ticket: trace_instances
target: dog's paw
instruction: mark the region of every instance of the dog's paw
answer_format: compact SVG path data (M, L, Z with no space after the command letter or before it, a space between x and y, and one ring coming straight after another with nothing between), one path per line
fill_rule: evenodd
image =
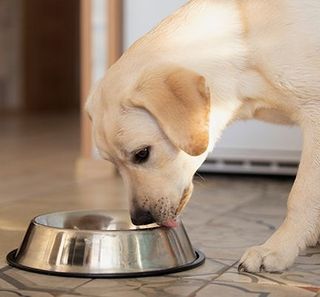
M285 251L281 251L280 249L267 247L263 245L259 246L255 246L248 249L244 254L239 262L238 271L241 272L260 272L264 271L269 272L277 272L282 271L286 269L293 264L296 256L296 251L293 249Z

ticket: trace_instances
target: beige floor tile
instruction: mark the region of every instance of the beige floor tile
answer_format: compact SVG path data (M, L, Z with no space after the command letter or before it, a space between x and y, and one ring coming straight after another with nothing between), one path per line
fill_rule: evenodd
M137 293L141 285L139 281L135 279L97 279L92 281L76 289L75 292L85 295L93 296L113 296L117 295L122 296L130 296L130 295L139 297L142 295L139 293Z
M127 201L124 195L124 190L122 182L119 177L108 180L92 180L75 183L40 193L35 193L26 200L22 199L7 203L0 208L0 227L4 230L18 230L25 231L32 218L38 215L50 212L83 209L123 209L127 208ZM15 216L11 216L14 212Z
M12 279L12 284L18 283L22 284L25 288L32 289L48 289L48 291L52 290L59 291L68 291L68 289L73 289L89 281L89 279L81 278L75 278L67 277L69 278L62 277L52 276L24 271L13 268L5 272L4 274Z
M241 181L237 181L234 177L230 176L222 177L215 176L213 177L207 176L205 182L195 183L195 189L192 197L184 212L183 217L186 224L190 223L194 226L201 226L206 223L211 219L237 208L242 205L247 203L260 197L264 191L263 182L252 179L245 179ZM231 183L233 187L229 187Z
M267 239L273 232L269 227L263 224L255 223L251 222L246 219L233 216L231 212L214 218L200 228L192 226L186 226L193 245L203 251L209 258L216 259L221 259L238 260L246 248L260 243Z
M76 289L75 291L85 295L104 296L130 296L134 297L151 296L174 296L178 297L183 296L187 296L202 286L206 283L204 280L191 279L174 277L168 277L152 277L132 279L106 280L94 280Z
M314 288L314 290L320 290L320 276L319 271L314 271L316 265L312 265L312 269L307 270L300 266L300 264L295 264L287 270L283 272L275 273L265 273L267 272L253 274L249 273L238 273L236 265L218 277L216 281L228 282L233 283L246 283L269 284L273 284L284 285L292 287L299 287ZM299 261L300 257L296 260Z
M15 291L8 290L2 289L0 289L0 297L15 297L20 296L16 293L15 292Z
M7 282L3 279L0 279L0 293L2 289L3 290L13 290L17 288L13 285Z
M54 295L50 294L50 293L34 291L16 290L12 291L0 291L0 297L17 297L21 296L32 297L54 297Z
M244 273L238 273L237 268L237 266L234 266L224 273L217 278L216 277L215 281L220 282L241 283L256 283L269 285L273 284L271 285L282 284L277 281L273 280L267 273L262 273L260 278L260 274Z
M170 274L171 277L180 277L196 279L209 280L219 276L220 274L229 269L229 267L235 262L233 261L228 263L224 263L216 260L214 259L207 258L204 264L197 268L173 274Z
M18 231L5 231L0 229L0 236L1 240L0 251L0 268L7 265L6 259L6 255L11 251L14 249L18 248L24 235L24 232Z
M260 277L267 277L271 280L290 286L303 287L314 287L319 289L320 291L320 276L319 272L315 272L314 269L307 271L303 269L302 269L298 266L294 265L294 266L289 268L288 270L278 274L259 274Z
M259 284L251 283L238 283L220 282L216 282L208 285L198 292L193 296L200 297L225 296L232 297L262 297L266 296L271 297L310 297L315 296L315 292L304 288L298 288L290 287L279 285Z
M94 297L92 295L90 296L91 295L86 295L80 294L82 295L76 294L71 294L65 293L67 294L62 294L58 296L61 297L75 297L79 296L84 297Z

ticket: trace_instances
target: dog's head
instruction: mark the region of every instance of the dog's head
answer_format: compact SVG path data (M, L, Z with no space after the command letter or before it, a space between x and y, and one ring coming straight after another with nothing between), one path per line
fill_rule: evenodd
M192 179L195 172L204 160L206 156L209 139L209 126L210 96L203 77L192 71L179 67L160 67L146 71L133 81L119 76L119 70L110 70L90 97L87 104L87 109L92 120L95 140L101 156L115 163L129 188L130 192L131 217L134 224L139 225L155 222L169 226L174 224L174 220L184 207L189 199L193 188Z

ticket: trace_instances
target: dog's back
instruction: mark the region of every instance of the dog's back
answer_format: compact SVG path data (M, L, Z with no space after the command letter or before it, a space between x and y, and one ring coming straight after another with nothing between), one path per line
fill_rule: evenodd
M285 94L298 100L318 100L320 92L320 9L320 1L314 0L301 1L299 0L274 0L266 1L252 0L242 1L242 13L250 51L250 57L259 69L274 86Z

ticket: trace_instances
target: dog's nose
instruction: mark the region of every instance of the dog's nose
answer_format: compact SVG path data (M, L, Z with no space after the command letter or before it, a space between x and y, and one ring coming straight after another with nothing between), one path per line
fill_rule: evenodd
M132 211L131 212L131 220L134 225L146 225L152 223L156 222L155 221L150 211L144 210L140 208L137 208Z

